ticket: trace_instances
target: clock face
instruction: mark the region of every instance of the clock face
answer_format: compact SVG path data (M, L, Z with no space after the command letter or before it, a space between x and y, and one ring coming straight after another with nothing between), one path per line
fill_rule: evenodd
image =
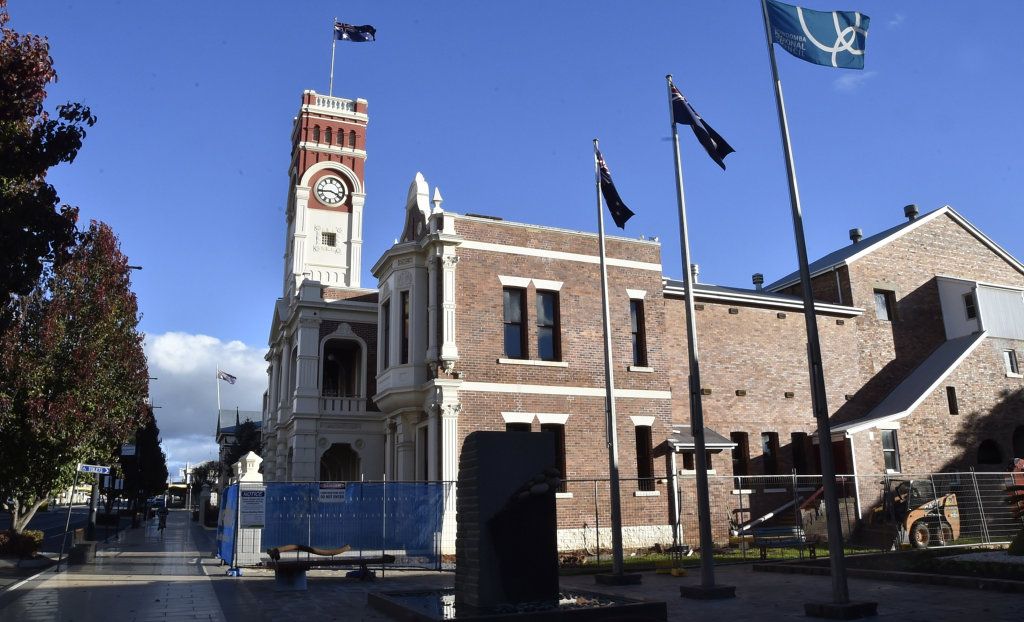
M339 178L330 176L319 179L315 187L316 198L325 205L334 206L341 204L345 199L347 195L347 191L345 185Z

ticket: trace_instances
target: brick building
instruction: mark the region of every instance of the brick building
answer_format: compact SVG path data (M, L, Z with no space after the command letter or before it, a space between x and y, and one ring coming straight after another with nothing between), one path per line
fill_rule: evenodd
M418 173L410 186L400 237L372 266L378 289L358 288L366 103L306 93L294 133L284 295L275 305L264 428L267 445L265 468L271 479L455 480L461 441L474 429L555 433L566 478L575 481L606 478L603 336L596 235L443 210L441 194ZM1024 455L1024 406L1018 357L1024 346L1024 266L949 206L921 215L909 210L903 223L865 239L851 231L851 243L811 264L838 472L854 474L915 473L971 467L1000 470L1011 455ZM815 427L811 409L801 300L795 274L753 289L694 284L710 467L719 476L818 472ZM626 518L626 542L667 541L665 478L693 478L693 443L689 428L683 284L664 277L657 241L609 237L607 246L622 493L633 497ZM580 495L569 487L559 493L560 540L568 548L587 535ZM723 494L713 502L715 536L724 536L735 500ZM873 501L874 491L843 487L848 506L860 513ZM350 141L341 145L313 137L315 124ZM682 512L694 512L684 495Z

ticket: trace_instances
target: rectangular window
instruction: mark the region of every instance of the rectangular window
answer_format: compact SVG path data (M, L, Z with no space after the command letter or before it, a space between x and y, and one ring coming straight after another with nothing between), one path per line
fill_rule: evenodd
M648 367L646 342L644 308L642 300L632 299L630 303L631 336L632 342L633 365L641 367Z
M508 422L505 427L507 432L531 432L532 428L530 423L520 422Z
M1014 350L1003 350L1003 356L1007 374L1019 374L1018 359Z
M565 481L567 477L566 462L565 429L564 425L558 424L541 424L540 428L542 432L550 433L555 435L556 455L556 467L559 470L561 483L556 492L567 492Z
M730 437L731 441L737 445L732 450L732 468L734 476L744 476L749 475L749 447L748 434L744 432L731 432Z
M766 432L761 434L762 450L762 454L764 466L764 474L769 475L779 474L778 456L779 444L778 434L774 432Z
M637 426L635 429L636 445L637 467L638 489L642 491L651 491L655 490L653 455L652 432L651 426Z
M336 247L336 238L337 234L333 232L322 232L322 244L326 246L332 247Z
M400 297L402 318L401 329L401 341L400 364L408 364L410 360L410 291L402 291Z
M383 331L381 348L382 352L382 369L387 369L390 365L390 299L381 305L381 322Z
M970 292L963 295L966 315L966 319L975 319L977 315L975 300L973 292Z
M793 461L793 467L797 473L802 475L810 473L808 455L808 437L807 433L797 432L791 434L791 446Z
M524 302L525 302L525 290L518 288L503 288L504 326L504 353L507 358L518 359L527 358L525 321L526 317Z
M958 404L955 387L951 386L947 386L946 388L949 413L952 415L958 415L959 413Z
M881 432L884 463L887 471L900 472L900 465L897 432L896 430L882 430Z
M537 338L538 356L541 360L550 361L557 361L561 359L559 327L559 301L557 292L543 291L537 291Z
M896 310L895 301L895 296L894 292L885 290L879 290L875 289L874 295L876 310L876 315L879 320L892 321L896 319L895 310Z

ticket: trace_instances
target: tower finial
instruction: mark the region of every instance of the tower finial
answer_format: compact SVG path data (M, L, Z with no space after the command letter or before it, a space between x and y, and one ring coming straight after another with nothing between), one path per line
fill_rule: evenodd
M435 187L432 200L433 206L433 212L436 213L442 211L441 207L443 200L439 187Z

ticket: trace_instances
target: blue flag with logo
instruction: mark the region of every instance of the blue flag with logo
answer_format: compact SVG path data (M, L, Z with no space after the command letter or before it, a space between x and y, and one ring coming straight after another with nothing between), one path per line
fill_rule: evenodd
M870 18L858 12L844 11L817 11L782 3L775 0L766 1L772 41L794 56L816 64L840 68L863 69L865 46Z

